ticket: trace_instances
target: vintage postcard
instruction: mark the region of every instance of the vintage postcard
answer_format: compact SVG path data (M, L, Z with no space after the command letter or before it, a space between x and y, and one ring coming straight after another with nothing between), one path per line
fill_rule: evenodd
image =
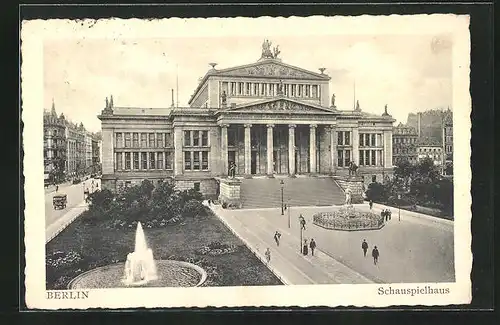
M370 307L465 304L471 303L471 210L470 127L471 99L469 93L470 51L469 17L465 15L394 15L390 16L327 17L172 19L150 20L128 19L23 21L21 32L22 70L22 107L25 187L26 305L34 309L130 308L134 307L353 306Z

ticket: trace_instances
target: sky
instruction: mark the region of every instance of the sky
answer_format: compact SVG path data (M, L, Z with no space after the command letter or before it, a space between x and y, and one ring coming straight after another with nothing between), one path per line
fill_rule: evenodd
M97 117L105 105L105 98L113 94L114 106L151 107L170 107L172 101L171 89L175 89L178 75L179 106L186 106L201 77L210 69L209 63L214 62L218 64L215 68L222 69L256 62L260 58L262 41L267 37L246 36L242 37L128 38L81 38L45 40L43 49L44 109L50 109L53 99L58 114L62 113L72 121L82 122L90 132L100 131L100 122ZM281 60L285 63L316 72L323 66L330 77L330 95L335 92L337 109L352 109L354 104L354 84L356 97L362 110L371 113L382 114L387 103L389 112L397 121L405 123L408 113L431 109L452 107L452 40L447 34L425 35L334 35L274 36L268 38L274 46L279 44Z

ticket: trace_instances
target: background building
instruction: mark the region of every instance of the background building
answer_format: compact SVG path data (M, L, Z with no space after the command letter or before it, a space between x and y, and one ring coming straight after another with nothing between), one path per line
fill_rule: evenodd
M117 189L147 179L157 182L170 177L180 189L196 188L206 195L216 195L219 190L217 181L232 171L243 180L243 188L247 179L262 176L287 175L293 178L297 175L312 176L347 176L351 161L359 166L358 174L368 183L382 180L385 175L392 173L392 132L394 119L381 108L381 115L372 114L362 111L359 101L353 108L339 110L335 105L335 94L330 98L329 89L330 77L321 68L319 73L286 64L264 47L261 59L256 62L241 66L218 70L215 63L200 81L188 103L190 107L175 107L173 97L171 107L162 109L127 107L114 107L112 96L99 117L102 124L102 180L103 188Z
M438 145L419 144L417 149L418 155L418 161L420 161L426 158L431 158L436 166L442 166L442 146Z
M417 148L417 144L418 136L416 130L412 127L404 126L401 122L398 126L393 128L393 164L402 161L407 161L413 164L416 164L418 160Z
M101 145L101 137L100 132L99 132L92 135L92 173L96 174L101 172L101 163L100 159Z
M92 145L93 135L91 132L85 131L84 135L85 149L85 170L86 174L91 174L93 170L93 154Z
M443 167L443 175L448 176L453 175L453 117L452 113L449 109L445 114L443 121L443 128L442 126L443 134Z
M67 156L66 153L66 137L65 133L66 123L63 113L59 118L57 115L54 103L52 103L52 107L50 112L45 111L43 120L44 124L44 177L46 183L53 183L65 178L65 168Z

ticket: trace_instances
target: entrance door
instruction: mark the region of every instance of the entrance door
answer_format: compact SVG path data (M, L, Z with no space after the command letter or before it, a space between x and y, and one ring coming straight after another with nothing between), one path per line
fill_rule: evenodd
M251 154L251 174L253 175L257 174L257 163L256 165L257 159L257 153L256 151L252 151Z

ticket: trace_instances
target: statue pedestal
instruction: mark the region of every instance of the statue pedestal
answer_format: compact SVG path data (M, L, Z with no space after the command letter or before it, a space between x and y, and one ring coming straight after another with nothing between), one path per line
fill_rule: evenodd
M229 178L224 178L220 180L220 191L219 200L223 205L224 203L230 208L241 208L241 200L240 193L241 181L237 179Z

